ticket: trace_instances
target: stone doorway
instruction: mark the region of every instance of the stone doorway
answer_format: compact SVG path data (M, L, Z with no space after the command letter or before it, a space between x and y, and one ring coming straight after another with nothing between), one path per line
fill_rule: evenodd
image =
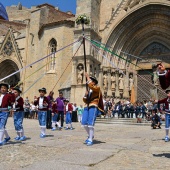
M9 75L18 70L19 70L18 66L17 65L14 61L8 59L3 61L0 63L0 79L5 77ZM12 87L16 85L17 85L20 80L20 73L18 73L5 80L2 82L6 82L7 83Z

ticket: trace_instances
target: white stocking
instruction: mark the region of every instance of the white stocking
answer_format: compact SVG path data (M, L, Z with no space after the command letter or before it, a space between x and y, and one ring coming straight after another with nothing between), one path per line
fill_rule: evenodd
M8 133L6 129L4 129L4 134L6 138L10 138L9 137Z
M92 143L93 140L94 132L94 127L89 127L89 139Z
M56 122L52 122L52 127L55 128L57 127L55 127L56 123Z
M169 128L165 128L166 136L170 135L169 134Z
M61 126L59 122L56 122L57 126L60 127L61 127Z
M4 129L0 129L0 143L3 142L4 133Z
M86 131L88 135L89 138L89 127L88 126L84 126L84 128Z

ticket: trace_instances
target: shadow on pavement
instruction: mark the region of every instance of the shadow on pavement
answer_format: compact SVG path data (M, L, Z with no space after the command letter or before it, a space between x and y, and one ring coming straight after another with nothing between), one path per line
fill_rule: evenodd
M107 143L105 142L99 141L97 140L93 140L93 143L96 144Z
M153 154L153 156L158 157L163 157L170 158L170 153L163 153L161 154Z
M54 137L54 135L46 135L46 137Z

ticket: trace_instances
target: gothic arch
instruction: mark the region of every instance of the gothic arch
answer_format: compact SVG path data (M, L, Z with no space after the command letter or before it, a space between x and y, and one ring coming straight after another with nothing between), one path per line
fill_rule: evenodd
M5 77L13 73L18 70L19 70L18 66L17 65L14 61L7 59L3 61L0 63L0 79ZM10 84L11 86L15 86L20 80L20 73L18 73L5 80L3 81Z
M114 29L109 37L107 42L107 46L111 46L113 51L119 53L117 54L121 54L121 50L122 51L135 55L139 55L144 48L149 44L152 42L156 41L161 43L168 48L170 48L170 44L169 41L170 37L170 33L169 30L170 26L169 17L170 19L169 7L164 5L159 5L151 4L141 8L127 16L123 21L121 21L119 25Z

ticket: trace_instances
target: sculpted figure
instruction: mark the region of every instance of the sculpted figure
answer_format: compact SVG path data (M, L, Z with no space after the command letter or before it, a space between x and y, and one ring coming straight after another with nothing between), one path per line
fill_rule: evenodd
M129 89L131 92L132 89L132 85L133 87L134 82L132 74L131 73L129 80Z
M119 90L123 90L124 88L124 81L123 74L120 74L119 79Z
M108 86L108 77L106 72L103 77L103 84L104 90L107 90Z
M115 91L116 85L116 78L115 73L112 73L111 80L111 90L114 91Z
M159 77L156 70L155 72L154 70L153 75L153 82L155 86L158 86L159 85L159 81L158 83L159 79Z
M83 74L84 70L83 72L83 66L81 65L78 66L78 71L77 82L78 84L82 84L83 82Z

